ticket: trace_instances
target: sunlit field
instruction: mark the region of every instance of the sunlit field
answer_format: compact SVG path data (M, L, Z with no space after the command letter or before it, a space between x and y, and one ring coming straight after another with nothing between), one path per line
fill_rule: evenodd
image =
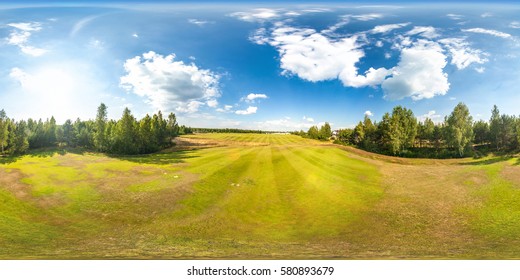
M520 170L518 157L492 157L475 160L418 160L387 157L291 135L259 134L199 134L177 138L175 148L154 154L141 156L116 157L73 150L42 150L20 157L0 157L0 259L190 259L225 258L256 259L340 259L520 258Z

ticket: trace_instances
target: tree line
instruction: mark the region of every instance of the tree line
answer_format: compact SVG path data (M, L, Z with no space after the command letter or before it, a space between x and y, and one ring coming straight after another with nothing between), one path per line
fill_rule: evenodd
M445 117L443 122L435 123L429 118L419 122L411 110L400 106L394 107L391 113L385 113L379 122L373 121L367 116L352 129L339 129L333 137L336 143L352 145L368 151L384 154L408 157L421 157L442 158L472 156L479 155L488 151L507 152L520 150L520 118L511 115L501 114L495 104L492 110L492 115L488 122L481 120L474 122L467 106L463 103L459 103L453 110L450 115ZM306 137L323 140L328 139L332 135L324 124L319 130L316 126L310 128L306 133L302 131L294 133Z
M54 116L44 122L40 119L37 121L32 119L16 121L7 117L4 110L0 110L0 154L22 154L31 149L50 147L79 147L114 154L143 154L155 152L173 145L172 139L191 130L183 126L179 127L174 113L170 113L165 119L160 111L152 116L147 115L140 120L136 119L128 108L124 109L122 117L118 120L107 120L107 106L101 103L97 110L96 120L83 121L78 118L74 122L68 118L63 125L57 125Z

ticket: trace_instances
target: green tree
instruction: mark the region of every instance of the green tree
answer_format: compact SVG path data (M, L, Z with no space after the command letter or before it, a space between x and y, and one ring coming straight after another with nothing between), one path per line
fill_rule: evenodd
M61 131L62 131L61 135L61 139L59 139L60 142L65 144L70 147L74 145L74 128L70 119L67 119L63 125L61 127Z
M490 137L490 133L489 124L482 120L478 120L480 121L475 122L473 127L474 135L474 142L477 144L484 144L489 142Z
M107 115L107 106L103 103L101 103L97 110L97 113L95 123L94 144L95 148L99 151L105 151L107 150L107 146L106 125L108 120Z
M29 148L27 123L22 120L16 123L12 122L13 132L11 135L10 140L10 147L11 153L16 154L21 154L25 153L28 149Z
M382 121L379 125L381 129L381 141L383 146L390 152L395 155L400 154L406 149L413 146L417 131L417 121L412 111L400 106L398 106L393 109L391 117L387 112L383 117Z
M0 110L0 142L1 152L3 155L5 146L8 144L8 136L9 138L8 129L8 119L6 114L4 110L2 110L4 109Z
M168 144L167 146L171 146L172 144L173 139L178 135L179 131L179 127L176 119L176 115L174 113L170 113L168 116L167 129L167 136L169 137Z
M116 127L116 131L115 152L122 154L136 154L140 151L135 139L138 139L137 126L137 122L129 109L125 108L122 118L118 122Z
M149 153L154 152L158 150L158 144L156 139L152 133L152 118L147 114L144 118L140 120L139 125L140 147L140 151L143 153Z
M362 122L359 122L354 129L352 135L351 134L352 139L352 143L356 145L361 145L365 138L365 135L364 126Z
M318 139L323 140L327 140L331 137L332 133L330 124L327 121L325 124L321 126L319 131L318 138Z
M352 144L351 141L351 136L353 132L353 129L340 129L338 133L338 139L340 142L348 144Z
M489 128L490 132L489 133L491 144L498 150L499 150L501 146L500 139L500 121L501 123L500 117L500 113L498 107L494 105L492 110L492 114L489 123Z
M319 135L319 130L317 126L311 126L308 131L307 134L309 138L314 139L318 139Z
M423 141L432 142L435 128L435 124L433 122L430 118L426 118L423 123L419 123L418 128L418 137L419 139L420 147L422 147L422 143Z
M57 126L55 118L52 115L51 119L47 120L44 125L44 131L45 139L43 144L44 148L46 146L55 146L57 141L56 133L57 129Z
M446 138L447 144L451 147L456 149L461 158L467 150L468 151L471 147L472 142L473 138L473 129L472 118L467 107L464 103L459 103L454 109L450 116L446 120Z

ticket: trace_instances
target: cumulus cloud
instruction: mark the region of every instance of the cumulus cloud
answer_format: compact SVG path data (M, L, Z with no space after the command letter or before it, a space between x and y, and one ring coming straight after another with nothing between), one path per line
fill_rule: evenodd
M313 82L337 79L341 80L344 85L353 87L374 86L380 84L390 73L389 69L381 68L377 69L369 68L363 75L359 75L356 65L364 55L363 51L356 35L350 37L338 39L331 39L317 32L313 29L305 29L282 26L274 29L268 39L268 43L276 48L280 55L281 68L285 71L281 72L286 75L294 74L302 79Z
M398 64L393 70L392 77L385 80L382 84L382 88L385 93L384 98L391 100L398 100L406 97L410 97L414 100L418 100L446 94L450 85L447 78L447 74L443 73L443 68L447 65L446 58L440 45L434 42L424 40L420 40L410 47L402 50L400 60Z
M407 32L406 35L413 36L413 35L417 35L421 36L425 38L431 39L439 37L439 34L437 34L436 30L434 27L430 26L415 26L412 30Z
M41 24L37 22L23 22L21 23L11 23L6 25L14 28L9 35L7 39L7 44L13 45L19 47L22 52L29 55L36 57L46 54L47 50L29 45L28 42L32 34L32 32L36 32L42 30Z
M450 53L451 57L451 64L455 65L459 69L463 69L467 67L473 63L482 64L487 62L488 60L485 56L489 55L482 51L477 49L473 49L469 47L469 43L462 38L447 38L439 40L447 49Z
M473 28L469 29L464 29L461 31L466 32L470 32L475 33L486 34L498 37L505 38L509 38L513 36L510 34L495 30L480 28Z
M364 112L364 115L369 117L373 116L373 113L370 111L368 110Z
M133 93L139 96L147 98L147 102L157 109L162 110L168 110L180 112L191 113L198 111L199 107L205 103L210 106L216 106L216 98L220 97L219 82L219 76L211 71L197 67L194 63L186 64L181 61L175 61L175 54L164 56L151 51L127 60L124 64L126 75L120 78L120 86L128 91Z
M391 31L397 29L408 26L411 23L407 22L409 23L390 24L382 25L375 26L371 31L371 33L377 34L378 33L386 33Z
M259 94L251 93L241 99L247 102L254 102L254 100L259 99L266 99L269 97L265 94Z
M249 106L246 110L239 110L235 111L235 114L242 115L247 115L254 114L256 113L258 108L253 106Z

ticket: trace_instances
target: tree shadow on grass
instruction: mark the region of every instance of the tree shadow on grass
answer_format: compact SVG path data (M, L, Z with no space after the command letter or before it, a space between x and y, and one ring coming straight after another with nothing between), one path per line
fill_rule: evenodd
M482 165L488 165L492 164L507 161L514 157L511 155L503 155L505 156L500 156L491 158L489 159L477 160L469 162L463 162L459 164L461 165L477 165L475 166Z
M112 158L129 161L131 162L143 164L154 164L163 165L179 163L183 163L186 159L199 157L195 155L193 150L182 150L180 151L171 151L167 152L165 151L152 154L138 155L106 155Z
M40 158L45 158L52 157L58 155L65 155L69 153L80 155L82 155L85 153L85 149L81 148L40 148L31 150L24 154L20 154L4 156L0 156L0 164L8 164L17 162L20 159L25 156Z

